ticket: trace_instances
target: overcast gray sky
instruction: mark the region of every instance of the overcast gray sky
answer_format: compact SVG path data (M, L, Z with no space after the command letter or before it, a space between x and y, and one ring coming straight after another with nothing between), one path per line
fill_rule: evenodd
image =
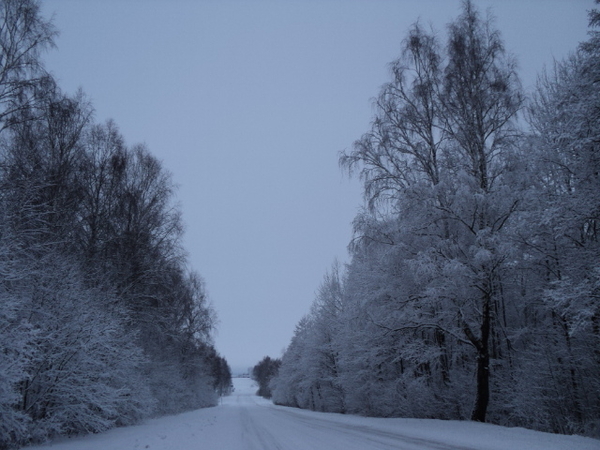
M412 22L431 23L443 37L446 24L459 14L459 0L270 0L226 1L143 0L45 0L42 7L61 32L56 49L46 56L46 64L69 94L81 86L95 106L97 122L113 118L130 144L144 142L174 176L186 226L185 244L191 264L204 278L219 319L216 349L226 357L235 372L251 367L266 355L278 358L291 337L296 323L308 310L323 276L335 258L346 262L352 220L362 203L359 183L343 175L337 165L338 152L347 148L368 129L372 113L371 100L388 77L387 64L398 56L400 43ZM509 51L517 55L525 88L531 88L540 69L571 51L587 36L587 10L594 7L593 0L475 0L482 11L491 6Z

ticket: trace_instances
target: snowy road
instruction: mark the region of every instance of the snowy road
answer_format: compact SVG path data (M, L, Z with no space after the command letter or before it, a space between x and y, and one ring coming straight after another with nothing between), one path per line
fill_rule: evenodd
M338 421L339 417L322 414L316 414L289 408L277 408L246 392L236 392L226 404L234 414L241 430L241 439L240 448L252 450L272 449L293 450L309 450L323 448L334 450L363 449L404 449L408 450L427 449L452 450L460 448L432 441L406 436L399 433L357 424L347 423Z
M225 398L220 406L152 420L138 426L117 429L98 435L65 440L37 447L32 447L27 450L145 450L337 450L520 450L600 450L600 441L576 436L559 436L517 428L507 428L484 424L466 422L408 419L382 419L319 413L275 406L271 403L254 395L256 388L250 379L235 379L235 393Z

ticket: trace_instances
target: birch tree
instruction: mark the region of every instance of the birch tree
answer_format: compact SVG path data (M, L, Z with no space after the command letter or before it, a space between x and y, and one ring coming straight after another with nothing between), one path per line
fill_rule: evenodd
M385 199L400 232L387 235L391 245L408 246L410 254L416 255L415 266L428 267L421 293L411 297L430 311L420 317L407 313L405 328L417 327L435 329L449 339L456 339L472 347L475 355L477 380L472 420L485 421L489 399L490 345L496 314L501 305L502 273L509 249L503 247L500 234L519 204L517 193L512 193L508 185L514 166L511 153L516 135L514 120L523 102L514 62L505 52L499 33L494 29L490 18L483 19L470 1L464 1L462 15L450 24L445 59L434 37L415 24L404 42L403 58L392 65L394 81L384 87L376 103L377 113L370 132L357 142L352 153L342 155L341 164L350 169L361 167L365 195L376 218L376 200ZM401 324L389 328L400 330Z
M44 89L46 84L52 84L52 79L45 73L40 55L46 50L53 47L57 32L52 23L41 16L39 3L35 0L3 0L0 4L0 132L17 120L22 120L28 117L18 113L30 109L39 91Z

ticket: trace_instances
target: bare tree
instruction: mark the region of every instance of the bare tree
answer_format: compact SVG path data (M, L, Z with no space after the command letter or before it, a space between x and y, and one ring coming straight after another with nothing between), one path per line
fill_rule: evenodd
M39 3L35 0L1 0L0 5L0 131L4 130L9 124L18 117L14 114L29 107L40 89L44 90L47 83L51 82L50 77L44 71L40 56L43 51L54 46L54 42L57 32L52 23L41 16ZM20 115L19 120L25 117Z
M422 182L437 185L440 179L439 165L440 147L444 141L445 133L442 122L440 96L442 77L442 58L435 34L426 32L420 24L414 24L403 43L402 56L391 64L392 81L384 86L375 102L376 112L370 131L356 141L352 152L340 154L340 165L350 172L358 170L363 181L365 197L373 209L380 201L396 201L406 189Z

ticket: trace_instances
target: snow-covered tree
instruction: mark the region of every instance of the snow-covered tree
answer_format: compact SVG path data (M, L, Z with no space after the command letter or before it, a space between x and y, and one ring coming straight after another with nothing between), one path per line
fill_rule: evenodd
M600 130L599 121L600 91L598 84L600 73L600 39L598 31L592 30L589 40L580 45L576 52L541 76L530 106L529 121L532 127L529 149L534 157L527 220L518 232L525 256L523 266L531 275L526 286L531 295L536 297L536 314L528 324L537 335L527 336L533 349L524 360L523 376L529 377L529 383L521 385L524 396L529 395L537 401L524 402L521 414L531 420L537 420L543 428L551 431L597 433L600 407L599 386L600 304L598 300L600 281L598 226L600 218ZM594 27L598 25L598 13L592 10L589 23Z
M101 431L113 426L129 424L152 414L169 413L216 404L218 392L225 393L231 384L229 366L214 350L211 339L216 319L201 277L189 269L181 243L182 231L181 212L174 200L174 181L159 161L143 146L127 146L116 125L110 121L102 125L93 124L92 107L81 91L69 97L43 69L39 53L53 44L54 27L39 15L39 4L32 0L1 0L0 9L0 247L0 449L54 436Z
M312 404L312 393L307 386L307 380L304 361L308 353L306 341L310 332L310 318L306 315L298 323L290 343L281 359L281 364L277 376L273 378L270 385L272 392L272 399L275 404L304 408L311 408Z
M509 260L511 250L501 236L519 203L518 194L510 184L514 168L513 157L516 132L513 123L522 102L522 95L512 59L506 55L498 32L493 29L491 18L483 19L470 1L464 1L462 15L450 24L445 59L433 34L425 33L419 25L413 26L404 42L403 57L392 65L394 81L384 87L376 103L376 116L370 132L357 142L352 153L342 156L341 163L349 168L360 167L371 212L357 223L376 227L373 232L366 230L359 238L376 239L401 248L405 259L414 260L405 270L413 271L420 289L413 292L394 291L391 297L400 313L395 316L396 323L385 322L378 325L394 332L413 330L428 334L422 338L425 342L437 340L443 349L448 339L470 346L476 369L476 387L472 419L485 421L489 399L490 345L498 312L501 308L505 262ZM379 208L375 200L385 199L385 203Z

